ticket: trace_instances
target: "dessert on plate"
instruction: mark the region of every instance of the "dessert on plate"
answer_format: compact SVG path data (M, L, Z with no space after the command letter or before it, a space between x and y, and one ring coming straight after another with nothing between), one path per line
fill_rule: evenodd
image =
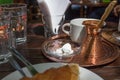
M24 77L20 80L79 80L79 73L80 75L79 70L79 65L77 64L68 64L61 67L57 68L51 68L47 70L42 73L39 73L30 78L31 77Z

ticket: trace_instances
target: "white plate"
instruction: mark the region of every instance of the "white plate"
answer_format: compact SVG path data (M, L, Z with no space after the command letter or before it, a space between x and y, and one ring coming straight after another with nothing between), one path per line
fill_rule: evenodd
M81 80L105 80L99 76L91 71L86 69L82 67L79 67L80 73L80 77L79 75L80 79ZM59 67L65 65L65 63L44 63L40 64L32 65L40 72L42 72L52 67ZM21 74L17 71L16 71L12 73L2 79L3 80L20 80L20 78L22 78ZM23 68L23 69L28 76L31 76L27 69L28 68Z

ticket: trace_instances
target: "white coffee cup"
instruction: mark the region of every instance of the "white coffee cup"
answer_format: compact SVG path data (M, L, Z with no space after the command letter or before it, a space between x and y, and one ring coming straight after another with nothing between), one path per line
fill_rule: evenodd
M65 23L62 27L62 31L68 35L70 36L71 40L77 43L81 44L83 40L87 34L85 27L84 26L86 25L81 24L84 22L82 21L89 20L95 20L97 19L85 18L75 18L77 19L73 19L69 22L71 23ZM68 27L71 29L69 31L64 28Z

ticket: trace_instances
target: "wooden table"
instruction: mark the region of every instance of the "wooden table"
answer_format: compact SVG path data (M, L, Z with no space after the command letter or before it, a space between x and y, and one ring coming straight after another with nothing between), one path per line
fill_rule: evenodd
M89 8L89 12L91 12L94 7L105 7L110 3L97 2L99 3L91 3L91 2L87 0L83 0L81 3L80 0L71 0L71 4L72 3L71 5L78 5L82 6L80 8L80 17L87 17L87 11L88 9L84 6L87 6Z
M27 43L20 45L17 47L18 51L22 53L21 54L33 64L41 63L52 62L54 62L50 60L43 55L41 49L41 44L46 40L43 36L37 35L29 35L28 38ZM100 76L105 80L120 80L120 55L116 60L108 64L100 66L87 68L88 69L92 71ZM10 73L16 70L8 63L5 64L1 65L0 66L0 79L1 79ZM22 65L20 66L24 67L23 63L21 63L18 59L18 62Z

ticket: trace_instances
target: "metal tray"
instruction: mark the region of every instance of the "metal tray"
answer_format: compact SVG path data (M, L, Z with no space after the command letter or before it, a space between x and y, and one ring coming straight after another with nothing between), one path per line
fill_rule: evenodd
M84 54L80 54L80 53L74 56L73 56L72 60L67 63L76 63L83 67L94 67L104 65L109 63L113 61L118 58L119 55L118 46L117 46L106 40L101 37L102 39L102 43L106 50L106 54L105 52L102 56L97 56L97 59L96 59L92 56L85 57L85 55ZM62 38L66 39L70 39L69 36L67 36L63 34L55 36L54 36L49 39L51 39L55 40L56 39L64 39ZM63 60L62 62L64 62Z
M87 67L97 66L95 67L107 64L113 61L119 57L118 47L107 41L105 41L103 40L101 44L103 44L104 48L106 49L106 53L105 53L100 56L98 56L94 55L96 56L91 56L85 57L85 55L81 54L74 56L74 57L71 62L76 63L78 63L80 66Z
M120 46L120 41L117 40L113 35L114 32L117 32L115 31L103 31L101 35L102 35L103 38L112 43L118 46Z

